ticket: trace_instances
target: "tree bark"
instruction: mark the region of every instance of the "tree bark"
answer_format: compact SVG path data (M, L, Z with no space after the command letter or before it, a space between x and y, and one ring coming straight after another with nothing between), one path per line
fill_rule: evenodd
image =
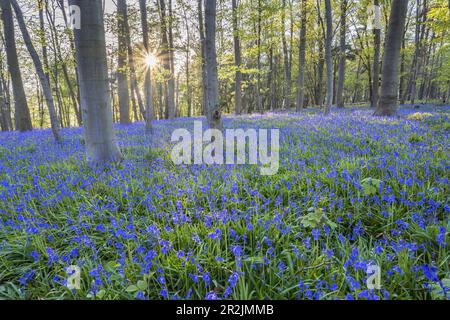
M161 29L162 51L161 53L165 79L165 91L166 100L165 98L166 118L174 118L175 114L174 89L174 78L173 76L171 52L168 29L169 27L168 19L171 19L170 14L167 18L166 11L166 7L165 0L159 0L159 7L161 22Z
M373 84L372 92L371 107L375 109L377 106L379 98L379 73L380 65L379 67L380 57L381 34L381 30L375 27L373 31L374 35L374 47L373 70L373 81L372 86ZM374 6L379 6L379 0L374 0Z
M336 103L338 108L344 108L344 90L345 78L346 56L346 24L347 4L348 6L347 0L341 0L341 13L340 24L341 22L340 31L340 54L339 61L338 82L336 94L337 95L336 99Z
M54 46L55 55L57 55L63 74L67 87L69 91L69 95L72 102L73 109L74 109L78 125L80 126L82 125L81 112L79 106L79 98L78 94L74 91L73 85L70 79L66 61L63 57L61 52L59 39L58 37L58 33L56 29L54 14L53 13L53 17L49 12L47 4L45 2L45 6L47 15L47 20L50 24L52 37L54 40L55 45ZM45 68L48 70L48 63L46 63L46 58L43 52L43 59ZM71 44L71 48L73 51L73 41L69 38ZM42 20L42 28L44 26ZM42 42L45 43L45 38ZM65 16L65 12L63 9L64 14ZM57 3L60 4L60 2Z
M324 109L324 114L329 114L331 109L332 102L333 96L333 83L332 52L331 48L332 42L332 11L331 4L330 0L325 0L326 28L326 42L325 46L326 58L325 57L326 63L327 93L325 106Z
M125 21L127 13L127 7L126 0L117 0L117 10L118 42L118 67L117 71L118 91L119 102L120 124L130 124L130 96L128 83L127 68L127 51L126 30Z
M46 101L49 112L52 132L55 139L58 143L60 140L60 125L58 117L56 111L52 94L50 84L46 75L38 54L35 49L27 29L26 26L21 9L16 0L10 0L11 4L14 9L18 23L20 29L26 46L32 59L41 84Z
M237 12L238 8L237 4L237 0L232 0L233 20L233 34L235 63L236 70L235 77L235 114L241 114L242 110L242 74L240 69L241 67L241 53L239 32L238 21L238 14Z
M11 7L10 0L4 0L0 1L2 12L2 17L4 32L8 69L11 76L15 110L15 123L16 129L22 132L32 130L32 124L29 110L23 85L21 73L18 60L15 37L14 24Z
M198 0L197 4L198 4L198 14L199 34L200 40L201 62L201 66L202 88L202 97L203 99L202 104L202 114L206 115L206 104L207 98L206 94L207 72L206 70L205 41L204 21L203 14L203 0Z
M391 8L388 31L386 38L382 68L382 78L380 102L375 114L381 116L391 116L395 114L397 110L398 90L398 72L400 56L400 50L404 32L405 22L408 5L408 0L393 0Z
M6 101L2 83L0 83L0 122L1 130L4 131L8 131L12 129L12 128L9 127L9 124L7 119L8 117L7 113L8 111L6 105Z
M77 59L79 70L81 101L86 148L87 162L92 165L101 164L110 161L116 161L122 158L121 153L115 141L115 135L113 129L110 93L108 82L108 72L107 68L105 34L103 18L102 5L101 1L83 0L70 0L70 4L79 6L81 10L81 29L74 30Z
M145 112L144 104L140 90L138 85L135 67L134 58L132 47L130 32L129 30L128 15L126 14L124 17L124 26L126 46L127 53L128 59L128 65L130 76L131 92L131 96L133 100L133 105L135 105L134 94L136 95L138 107L139 107L140 113L145 120L145 116L146 110ZM127 12L127 8L126 11Z
M305 56L306 46L306 24L307 14L306 12L307 0L302 0L302 13L300 30L299 51L299 57L297 87L297 111L301 111L303 109L305 92L305 87L304 83L306 62Z
M263 108L261 94L261 68L262 70L261 61L261 10L262 12L261 4L261 0L258 0L258 10L257 33L257 71L258 69L257 76L257 86L256 90L257 100L257 108L258 112L263 113Z
M152 121L154 117L153 113L153 98L151 76L151 66L146 66L147 68L145 72L144 86L145 102L145 129L146 133L152 133ZM141 25L143 33L143 42L146 55L150 55L149 49L148 36L148 32L147 9L146 0L139 0L141 17Z
M210 0L205 2L205 50L207 73L207 82L206 86L207 90L207 101L206 114L209 126L211 128L222 130L223 126L221 116L219 100L217 66L216 39L216 0Z
M286 11L286 0L283 0L282 3L281 14L282 32L281 36L282 40L282 44L284 61L285 83L285 108L291 108L291 93L292 87L291 89L292 84L291 83L292 79L291 72L291 66L289 58L289 52L285 33L286 33L285 23Z

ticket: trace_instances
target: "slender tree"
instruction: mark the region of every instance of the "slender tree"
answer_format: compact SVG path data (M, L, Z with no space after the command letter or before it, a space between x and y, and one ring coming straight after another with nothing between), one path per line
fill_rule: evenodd
M340 26L340 30L339 65L339 69L337 91L337 96L336 103L338 108L344 108L344 90L345 78L346 56L346 20L348 1L346 0L341 0L341 9Z
M330 0L325 0L326 29L326 39L325 48L326 56L325 61L326 59L326 70L327 90L326 101L324 109L324 114L328 114L330 113L333 97L333 79L332 56L332 39L333 35L332 26L332 9Z
M124 21L125 35L126 45L128 60L129 74L131 85L131 92L132 102L134 110L136 109L136 102L133 95L136 95L137 101L141 115L145 118L145 113L146 113L141 93L139 89L136 73L136 70L134 60L134 55L131 41L131 37L129 29L128 14L124 15Z
M377 106L379 97L379 73L380 65L379 67L380 57L381 33L380 27L379 29L378 26L374 26L373 32L374 34L374 47L373 70L373 87L372 92L371 107L374 108ZM377 10L376 15L380 14L379 4L379 0L374 0L374 5L378 11ZM379 19L379 17L376 18Z
M87 162L92 165L104 163L110 161L116 161L122 158L121 153L115 141L115 135L113 130L110 92L108 84L108 77L105 36L102 5L101 1L83 0L70 0L70 5L76 5L80 8L81 14L81 29L74 29L76 51L80 83L81 104L83 115L83 121L85 137Z
M15 13L18 24L21 31L24 42L31 57L40 81L49 112L52 132L54 137L56 141L60 141L60 123L56 111L50 85L49 80L46 75L41 61L37 52L35 49L30 36L26 27L22 12L16 0L10 0Z
M161 53L165 79L165 112L166 118L172 119L171 118L175 117L175 105L174 96L175 92L174 83L172 56L171 50L170 43L171 38L169 37L171 32L169 29L171 25L168 20L171 19L170 12L172 10L169 10L169 17L167 16L166 11L166 5L165 0L158 0L161 23L161 36L162 46Z
M240 40L238 22L238 9L237 0L232 0L233 20L233 32L234 52L236 72L235 73L235 114L240 114L242 111L242 86L241 59L241 55Z
M144 86L145 102L145 131L148 133L152 133L153 108L153 99L151 77L151 66L147 64L145 72ZM147 7L146 0L139 0L140 9L141 17L141 25L143 33L144 54L146 59L150 57L149 44L148 34Z
M126 0L117 0L117 14L118 36L118 60L117 79L119 102L120 123L125 124L130 123L130 101L129 86L127 72L127 51L126 30L125 21L127 13L127 7Z
M302 108L303 110L305 91L305 86L304 82L305 78L306 60L305 56L306 54L306 37L307 7L307 0L302 0L302 5L300 33L299 48L299 60L298 67L297 90L297 101L296 105L297 107L297 111L301 111Z
M2 131L8 131L13 129L9 127L8 117L8 111L6 101L6 99L3 88L3 85L0 81L0 126Z
M207 94L207 90L206 86L207 82L206 57L205 54L206 50L204 25L203 10L203 0L198 0L197 4L198 14L199 35L200 39L201 63L201 69L202 91L202 96L203 100L202 102L203 114L206 114Z
M207 101L206 114L209 126L221 130L223 129L223 127L219 102L219 98L217 66L216 39L216 0L210 0L205 2L205 51L207 71Z
M6 50L8 70L11 76L11 80L13 89L13 93L15 110L15 123L16 129L22 132L32 130L32 126L30 114L23 85L22 78L17 53L14 28L14 24L10 0L2 0L0 3L2 11L2 19L4 31L4 39Z
M391 11L389 21L389 25L384 48L384 54L382 66L382 73L381 94L379 104L375 114L381 116L391 116L395 114L397 110L398 91L399 87L398 84L400 53L401 45L404 32L405 23L408 5L408 0L393 0L391 6Z
M291 67L289 51L287 43L286 34L285 20L286 16L286 0L282 0L281 17L281 21L282 27L281 34L283 53L284 62L285 82L285 107L290 109L291 105L291 97L292 83L291 85L292 78Z

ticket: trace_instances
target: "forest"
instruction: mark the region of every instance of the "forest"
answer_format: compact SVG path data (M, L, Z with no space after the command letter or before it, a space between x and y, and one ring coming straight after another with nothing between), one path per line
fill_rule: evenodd
M450 300L450 182L450 0L0 0L0 299L23 299L262 300L266 299L313 300Z

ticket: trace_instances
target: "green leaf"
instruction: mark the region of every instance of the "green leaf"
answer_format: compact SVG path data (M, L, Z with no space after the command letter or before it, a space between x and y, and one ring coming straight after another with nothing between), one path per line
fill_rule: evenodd
M126 292L131 293L133 293L139 291L139 288L135 285L131 285L126 288Z
M106 291L103 289L99 290L96 294L96 297L100 299L102 299L105 295Z
M372 178L366 178L360 181L363 189L364 194L370 196L370 195L374 195L378 192L378 188L379 188L382 182L381 180Z
M140 280L137 282L137 286L141 291L145 291L148 287L146 281L142 280Z

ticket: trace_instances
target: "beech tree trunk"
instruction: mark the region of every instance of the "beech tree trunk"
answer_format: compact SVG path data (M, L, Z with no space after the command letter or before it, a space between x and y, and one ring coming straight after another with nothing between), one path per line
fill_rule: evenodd
M83 120L86 148L87 162L92 165L102 164L109 161L116 161L122 158L121 153L116 143L113 128L110 94L107 65L105 36L102 5L101 1L83 0L70 0L70 4L79 6L81 10L81 29L74 30L77 59L80 83L81 104L83 115Z
M399 72L400 50L404 32L408 4L408 0L393 0L392 3L388 30L386 38L382 68L382 78L380 102L376 111L375 110L375 115L384 116L391 116L395 114L397 110Z
M341 22L340 29L340 50L338 78L338 82L336 94L337 95L336 99L336 103L338 108L344 108L344 91L345 77L346 55L346 24L347 4L348 6L347 0L341 0L341 13L340 24Z
M0 3L2 11L2 19L4 31L4 35L8 69L11 76L13 91L15 114L15 123L16 129L22 132L32 130L32 124L29 110L23 85L21 73L18 60L14 28L14 24L10 0L2 0Z
M379 97L379 73L380 65L379 67L380 57L381 32L381 30L375 27L373 31L374 35L374 47L373 70L373 84L372 82L373 87L372 92L371 107L376 108L378 103ZM379 7L379 0L374 0L374 5Z
M297 86L297 111L301 111L302 108L303 110L305 91L305 87L304 83L306 62L305 56L306 46L306 24L307 14L306 12L307 0L302 0L302 13L300 30L299 57L298 73Z
M126 0L118 0L117 3L118 44L118 63L117 76L118 94L119 102L120 124L126 124L130 123L130 99L127 66L127 51L126 30L125 21L127 13L127 7Z
M234 47L235 65L236 69L235 78L235 114L239 115L242 111L242 74L240 69L241 67L241 55L240 40L238 24L237 0L232 0L233 20L233 29L234 37L233 35Z
M221 130L223 129L219 99L217 65L216 40L216 0L210 0L205 2L205 51L207 72L206 91L207 101L206 114L208 122L210 128L215 128Z
M332 11L331 4L330 0L325 0L326 27L326 39L325 50L326 70L327 90L326 101L324 109L324 114L329 114L331 109L332 102L333 96L333 79L332 56L332 52L331 48L332 42Z
M144 82L145 106L145 131L148 133L152 133L152 121L154 116L153 113L153 98L151 78L151 66L146 66ZM139 0L140 9L141 17L141 25L143 33L143 42L146 56L150 54L149 50L148 35L147 7L146 0Z
M52 132L54 137L56 141L60 142L60 123L56 111L53 98L49 81L46 75L38 54L35 49L27 29L26 26L21 9L16 0L10 0L15 12L16 18L24 40L24 42L31 57L40 81L47 105L50 117L51 127Z

